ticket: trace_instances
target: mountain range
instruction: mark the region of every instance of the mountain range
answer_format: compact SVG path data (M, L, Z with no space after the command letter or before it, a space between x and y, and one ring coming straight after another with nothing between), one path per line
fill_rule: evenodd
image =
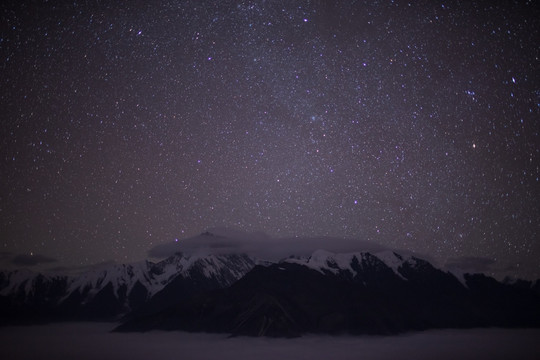
M126 265L113 265L74 276L46 275L23 270L0 272L0 324L15 324L65 320L104 320L121 322L116 331L176 330L227 333L235 335L292 337L307 333L346 334L390 334L435 328L505 327L540 327L540 281L523 281L501 282L484 274L453 273L437 268L427 261L411 255L402 255L392 251L339 253L317 250L309 256L293 256L274 262L261 261L244 254L175 254L157 263L147 261Z
M254 260L244 254L189 256L178 253L156 263L146 261L132 264L112 265L73 276L49 275L23 270L0 272L0 324L62 320L117 320L145 306L165 307L179 300L216 288L229 286L242 277L255 266Z

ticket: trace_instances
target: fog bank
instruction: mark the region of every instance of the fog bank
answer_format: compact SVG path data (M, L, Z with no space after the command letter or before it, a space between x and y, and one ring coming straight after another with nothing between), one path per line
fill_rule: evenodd
M306 336L296 339L232 338L219 334L195 334L179 332L117 333L108 332L117 324L91 323L62 323L42 326L18 326L0 328L0 358L16 360L29 359L128 359L132 360L153 358L162 359L218 359L222 360L255 359L259 360L274 359L303 359L307 360L326 359L442 359L540 359L540 329L482 329L460 330L435 330L389 337L375 336L354 337Z

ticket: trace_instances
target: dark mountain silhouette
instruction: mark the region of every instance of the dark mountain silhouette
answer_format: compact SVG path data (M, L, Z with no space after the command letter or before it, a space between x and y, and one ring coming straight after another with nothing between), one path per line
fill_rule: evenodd
M146 331L156 329L213 332L223 332L237 335L293 337L306 333L393 334L407 331L437 328L466 328L486 326L515 327L540 327L540 298L531 284L504 284L484 275L466 275L464 284L453 275L435 268L428 262L413 257L406 259L394 254L401 263L395 271L376 256L368 253L355 254L348 257L349 263L343 263L343 255L337 262L334 254L317 254L317 261L286 261L268 266L257 266L241 279L228 288L218 289L179 303L156 313L133 318L118 327L116 331Z
M176 254L158 263L145 262L128 265L114 265L76 276L49 276L23 271L0 273L0 323L5 324L66 320L123 320L117 331L182 330L186 331L227 333L235 335L292 337L307 333L342 334L394 334L409 331L437 328L506 327L540 327L540 283L521 280L500 282L484 274L467 274L458 276L435 267L427 261L411 256L406 257L390 251L336 254L320 250L305 258L292 257L275 263L267 262L263 265L256 265L257 261L245 255L208 255L190 256Z

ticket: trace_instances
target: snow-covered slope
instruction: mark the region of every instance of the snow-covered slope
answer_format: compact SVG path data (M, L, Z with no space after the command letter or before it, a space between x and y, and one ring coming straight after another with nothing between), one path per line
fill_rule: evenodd
M155 264L151 263L146 280L151 293L154 294L170 281L177 276L190 277L194 272L198 272L207 278L211 278L219 280L222 286L227 286L244 276L250 270L255 266L255 260L245 255L230 254L228 255L189 255L177 254Z
M0 321L13 313L27 314L30 310L43 318L54 316L72 319L115 319L128 313L151 314L183 302L187 303L209 292L230 286L240 280L257 265L262 265L249 274L277 271L284 274L292 270L315 274L300 267L306 267L324 275L328 282L336 281L372 291L380 291L384 294L418 292L417 296L432 296L443 287L449 297L489 281L477 276L452 273L435 267L427 261L411 255L404 256L396 252L385 250L362 252L337 253L324 250L316 250L309 256L295 256L276 262L256 260L246 255L228 253L214 254L207 252L194 252L188 255L177 253L159 262L142 261L137 263L108 265L74 276L45 275L25 270L20 270L0 273ZM272 274L283 281L288 282L286 275L282 280L277 274ZM540 293L540 285L535 285L536 292ZM518 285L531 288L531 283Z
M0 273L0 296L6 296L15 295L19 297L28 297L38 295L36 293L42 286L56 282L63 283L67 281L67 276L56 276L43 274L24 269L20 269L2 273Z
M186 256L179 253L156 263L145 261L129 264L114 264L87 271L79 275L61 276L44 275L27 270L18 270L0 273L0 295L14 304L34 305L35 301L48 308L69 308L68 313L77 315L84 307L91 308L93 315L100 312L100 308L108 306L116 310L105 309L109 315L116 311L118 315L126 313L146 302L176 279L180 278L184 281L200 282L204 278L216 287L227 287L242 277L255 266L255 261L244 255L196 255Z
M347 271L356 276L356 271L352 269L351 265L354 257L363 255L360 253L336 254L323 250L317 250L310 256L306 258L290 258L283 260L283 262L294 263L306 266L322 273L328 272L336 274L341 271Z
M349 273L353 277L357 276L359 272L363 272L369 268L374 269L384 267L390 268L400 279L407 280L400 270L402 266L406 265L412 268L416 267L418 259L412 256L402 256L390 250L386 251L377 252L373 254L369 252L337 253L333 253L325 250L316 250L310 257L290 258L283 260L283 262L292 263L303 265L320 272L324 274L329 273L337 274L342 273Z

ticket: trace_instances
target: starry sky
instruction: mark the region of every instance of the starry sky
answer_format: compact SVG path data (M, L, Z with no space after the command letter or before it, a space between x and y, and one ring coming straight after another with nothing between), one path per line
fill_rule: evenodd
M534 1L390 1L89 1L71 1L3 1L0 7L0 123L0 251L3 260L29 264L41 262L82 266L105 261L127 262L145 258L150 248L190 237L212 227L231 227L245 231L261 231L274 238L317 236L346 237L424 253L441 261L482 263L491 270L528 278L540 278L540 5Z

